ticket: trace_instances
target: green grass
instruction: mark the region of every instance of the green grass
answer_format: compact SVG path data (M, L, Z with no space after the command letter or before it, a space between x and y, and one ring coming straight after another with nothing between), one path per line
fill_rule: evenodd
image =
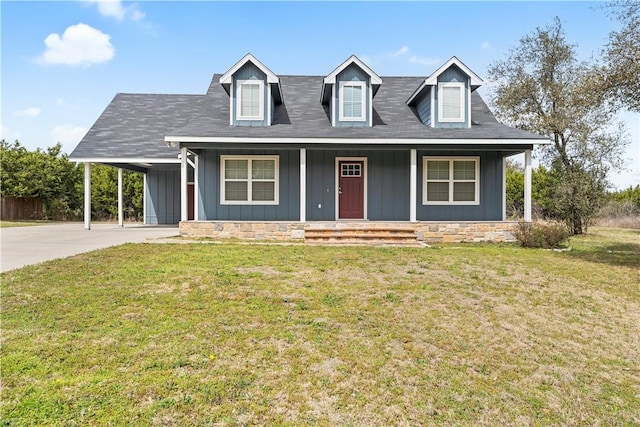
M23 227L30 226L34 226L46 224L51 224L51 221L41 220L35 220L27 221L29 220L19 221L14 221L0 220L0 228Z
M442 245L436 248L340 247L217 244L129 244L2 274L2 380L1 417L3 425L578 425L640 425L640 234L636 231L595 229L593 235L571 238L569 252L523 249L513 245Z

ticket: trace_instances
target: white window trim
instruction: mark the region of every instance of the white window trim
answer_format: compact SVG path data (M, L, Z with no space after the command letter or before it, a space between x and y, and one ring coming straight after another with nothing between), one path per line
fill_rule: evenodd
M220 205L279 205L279 155L220 155L220 187L221 191L220 196ZM241 201L235 200L229 201L225 200L225 168L226 160L248 160L247 197L249 200L252 195L252 182L254 181L251 177L251 162L254 160L275 160L274 201L255 201L251 200ZM273 181L271 180L258 180L261 181Z
M339 83L339 120L342 121L363 122L366 121L366 112L368 108L366 101L366 88L367 84L363 81L344 81ZM344 86L358 86L362 88L361 93L361 101L362 105L360 117L344 117L344 101L343 92Z
M438 121L445 123L465 123L465 94L466 92L464 83L454 82L445 82L441 83L438 83ZM460 118L443 118L443 89L446 87L456 87L460 89Z
M423 168L422 172L423 178L423 205L480 205L480 156L452 157L428 156L423 156ZM449 182L449 201L428 201L427 196L427 183L429 182L427 179L427 161L449 161L449 177L448 181L440 180L434 180L431 182ZM453 180L453 161L475 161L475 180ZM475 182L475 201L453 201L454 187L453 182Z
M263 121L264 119L264 82L261 80L237 80L236 97L236 119L240 121L248 120ZM256 116L241 116L241 89L244 84L259 85L259 114Z

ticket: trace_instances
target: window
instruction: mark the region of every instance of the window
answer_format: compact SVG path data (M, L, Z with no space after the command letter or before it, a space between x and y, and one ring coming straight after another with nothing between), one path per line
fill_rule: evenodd
M423 192L423 204L453 204L470 205L479 204L479 157L444 158L440 157L424 157L423 170L424 179Z
M278 156L221 156L221 204L278 204Z
M339 95L340 99L339 106L339 119L342 121L365 121L365 110L366 102L365 104L366 83L361 81L355 81L351 82L341 82L340 85Z
M360 177L361 175L361 168L362 164L360 163L341 163L341 176L344 177Z
M465 122L464 106L465 102L464 101L465 85L462 83L439 83L438 88L438 120L441 122Z
M236 114L238 120L263 120L264 90L264 83L259 80L245 80L243 81L238 81L238 86L236 100L237 105Z

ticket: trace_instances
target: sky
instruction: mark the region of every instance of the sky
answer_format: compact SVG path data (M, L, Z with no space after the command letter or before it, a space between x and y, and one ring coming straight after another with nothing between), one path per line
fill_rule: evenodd
M169 93L204 94L214 73L224 73L247 53L251 53L278 75L326 75L354 53L380 76L428 76L454 54L481 77L486 77L489 65L504 58L523 36L552 23L555 16L560 18L570 43L575 44L578 58L587 60L598 56L611 31L620 25L606 14L598 2L422 2L222 2L206 1L184 2L154 1L123 2L119 1L0 1L1 119L0 138L10 141L18 140L29 149L45 148L61 142L64 152L70 153L117 93ZM625 153L627 170L611 175L611 182L620 190L640 183L640 114L624 112L619 116L626 124L631 143ZM492 85L488 84L478 90L488 102Z

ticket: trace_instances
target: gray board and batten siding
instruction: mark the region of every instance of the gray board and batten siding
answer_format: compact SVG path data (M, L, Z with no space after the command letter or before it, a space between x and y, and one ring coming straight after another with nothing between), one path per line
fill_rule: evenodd
M146 176L145 200L145 223L153 225L160 224L177 224L180 220L180 170L179 166L167 166L163 168L159 167L149 169Z
M416 112L421 121L427 126L431 126L431 115L432 107L431 92L433 89L432 87L428 87L420 94L415 103L416 107Z
M229 150L200 150L198 182L199 197L198 214L199 220L293 221L298 221L300 217L300 150L253 150L249 151ZM221 204L221 163L220 155L279 155L279 203L275 205L260 205L256 204L248 205Z
M203 150L199 152L199 179L198 216L199 220L298 221L300 213L300 153L298 149L240 150ZM502 219L502 158L506 153L490 151L432 151L418 150L417 221L447 221L453 219L469 221L489 221ZM371 221L409 221L410 155L409 150L329 150L307 149L306 180L306 221L332 221L336 219L336 157L363 157L367 159L367 219ZM221 203L221 182L220 159L221 155L279 155L279 203L275 205L230 205ZM479 156L479 186L480 205L423 205L423 156ZM164 218L169 219L173 215L174 223L179 221L179 212L167 212L170 203L157 196L155 202ZM175 200L177 211L179 204L179 173L175 172L169 187L175 191L168 190L166 197ZM147 220L155 211L148 211ZM156 181L150 181L150 189Z

